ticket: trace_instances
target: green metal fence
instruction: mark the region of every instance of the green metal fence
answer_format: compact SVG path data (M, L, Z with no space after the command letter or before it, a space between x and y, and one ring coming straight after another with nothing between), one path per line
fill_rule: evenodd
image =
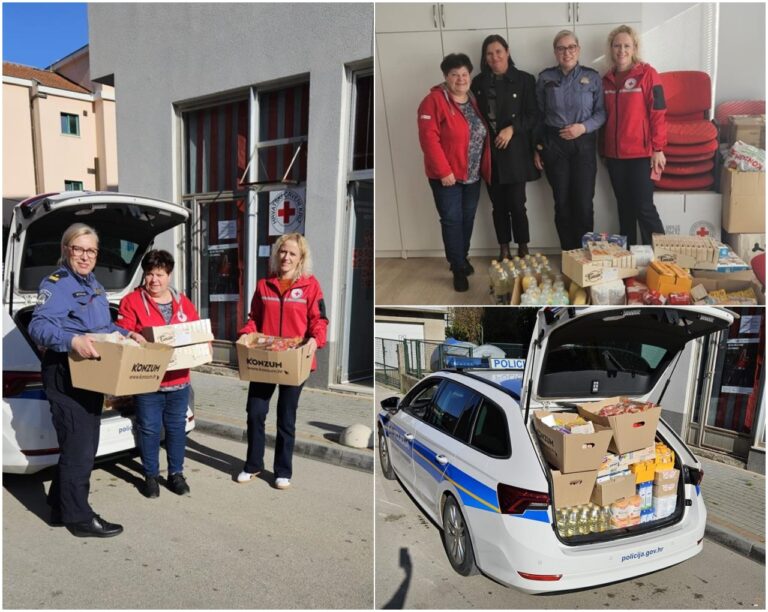
M398 345L401 341L382 338L375 338L374 346L375 350L374 360L375 382L398 389L400 385Z

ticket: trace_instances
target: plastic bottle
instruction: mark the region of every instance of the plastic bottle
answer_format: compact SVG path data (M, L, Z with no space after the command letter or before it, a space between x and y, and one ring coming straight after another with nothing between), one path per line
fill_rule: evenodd
M589 524L590 532L595 533L602 531L601 524L601 514L600 507L591 503L589 518Z
M562 508L556 511L556 525L557 529L561 536L565 536L566 529L567 515L567 510Z
M566 537L573 537L577 532L577 527L579 516L578 507L573 507L569 509L567 521L565 527L565 533Z
M589 523L589 515L590 513L588 505L584 505L580 507L578 519L578 526L577 531L579 535L585 535L590 532Z
M523 269L522 276L522 288L524 292L529 290L530 286L536 287L537 285L536 279L531 267L527 267Z

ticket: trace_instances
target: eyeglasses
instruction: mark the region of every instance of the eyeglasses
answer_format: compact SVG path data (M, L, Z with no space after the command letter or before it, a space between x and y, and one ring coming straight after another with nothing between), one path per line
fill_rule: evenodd
M560 54L564 54L565 52L574 53L579 49L579 45L573 44L574 45L564 46L559 46L555 47L555 51Z
M80 246L74 245L68 247L75 256L81 256L84 254L89 258L95 258L98 253L98 249L88 248L84 248Z

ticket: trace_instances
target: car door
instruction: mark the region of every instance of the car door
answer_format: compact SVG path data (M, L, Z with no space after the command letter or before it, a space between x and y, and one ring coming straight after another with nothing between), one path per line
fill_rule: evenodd
M389 420L386 426L389 445L390 458L394 470L402 481L412 488L414 483L413 449L417 426L427 413L443 379L438 377L433 377L420 382L405 396L400 404L399 409Z
M416 424L416 436L413 448L413 460L415 480L414 494L429 513L436 516L439 509L439 495L446 472L466 450L466 443L469 438L475 410L481 400L481 395L473 389L456 381L446 380L440 388L428 412L422 420Z

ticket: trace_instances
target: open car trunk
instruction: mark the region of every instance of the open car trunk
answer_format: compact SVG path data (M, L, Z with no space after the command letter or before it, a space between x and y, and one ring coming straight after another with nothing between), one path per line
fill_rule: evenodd
M621 517L623 500L631 498L630 509L640 492L648 494L647 480L640 480L651 474L651 514L647 504L639 503L645 512L641 523L625 525L618 519L606 529L589 527L586 533L573 532L556 509L553 513L553 528L561 541L569 545L581 545L630 537L676 524L684 518L686 508L699 504L694 510L704 511L699 496L700 464L679 437L660 419L646 433L642 446L608 450L598 455L597 462L581 471L570 469L559 471L553 461L554 437L533 423L547 410L563 445L570 434L572 443L578 440L578 433L568 431L578 406L620 397L648 405L660 415L665 391L672 376L688 370L684 367L676 368L687 342L727 328L736 316L723 308L616 308L594 307L581 310L569 308L540 310L529 352L522 384L521 405L529 432L550 484L550 495L554 509L564 482L573 487L592 478L622 482L624 491L634 486L634 492L600 505L604 514ZM609 425L607 417L594 418L582 411L586 423L596 428ZM601 499L595 483L589 500L567 508L577 507L580 515L585 504ZM678 470L675 490L662 479L675 476L673 470ZM659 442L675 453L671 464L665 462L666 452ZM610 420L611 438L616 445L616 420ZM566 451L562 446L556 461L562 461ZM588 448L578 441L574 448Z

